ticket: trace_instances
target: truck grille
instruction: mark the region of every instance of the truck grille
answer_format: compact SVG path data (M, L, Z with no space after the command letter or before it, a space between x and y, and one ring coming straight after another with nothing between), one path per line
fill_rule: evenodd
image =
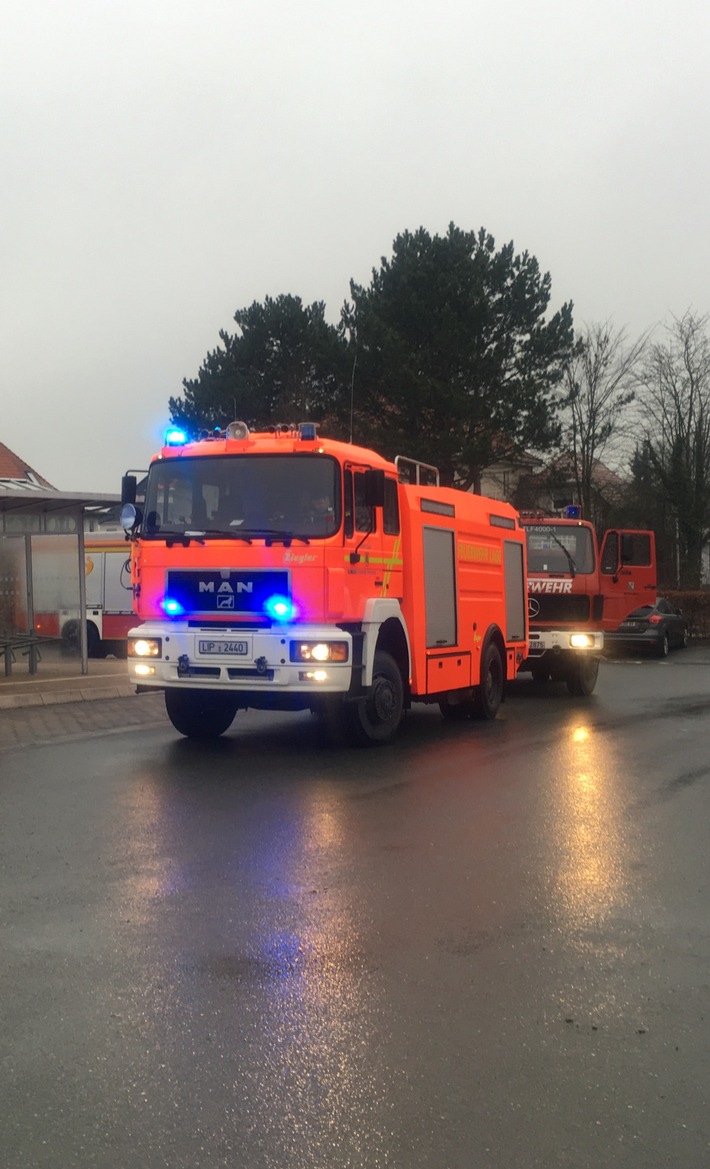
M226 618L252 616L262 617L265 603L274 594L290 597L290 576L287 570L242 569L238 570L193 570L169 569L167 573L167 595L180 605L184 613L193 615L200 614L207 616L217 615Z
M539 613L530 616L530 622L532 627L542 624L547 625L570 625L588 621L590 616L590 598L586 595L565 595L543 594L536 593L530 599L536 601L539 605Z

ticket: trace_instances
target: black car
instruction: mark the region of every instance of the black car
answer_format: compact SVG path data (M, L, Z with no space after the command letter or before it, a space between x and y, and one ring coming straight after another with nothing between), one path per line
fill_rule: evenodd
M684 648L688 641L687 622L680 611L664 598L657 598L655 604L646 604L632 611L615 631L605 633L605 650L627 650L645 651L659 657L665 657L671 648Z

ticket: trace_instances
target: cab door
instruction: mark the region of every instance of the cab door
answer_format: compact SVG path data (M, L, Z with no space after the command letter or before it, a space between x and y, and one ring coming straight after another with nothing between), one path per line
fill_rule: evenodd
M382 474L364 466L351 464L344 467L344 540L347 583L346 587L352 599L351 609L358 609L361 616L366 600L373 598L401 598L402 576L401 540L397 482L395 476L384 475L384 494L376 505L371 502L371 492L368 487L368 474Z
M653 531L611 529L604 534L600 560L600 576L603 605L602 628L610 630L616 629L621 621L634 609L644 604L655 601L657 590L655 539Z

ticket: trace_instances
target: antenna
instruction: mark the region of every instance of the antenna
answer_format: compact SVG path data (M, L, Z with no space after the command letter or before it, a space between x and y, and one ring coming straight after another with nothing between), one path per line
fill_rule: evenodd
M351 375L351 386L350 409L350 429L349 440L352 445L353 442L353 426L354 404L354 382L357 359L357 348L356 346Z

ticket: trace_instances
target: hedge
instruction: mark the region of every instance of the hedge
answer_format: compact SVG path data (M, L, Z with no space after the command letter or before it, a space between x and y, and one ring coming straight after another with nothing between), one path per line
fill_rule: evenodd
M685 591L681 590L668 590L663 593L664 597L677 608L681 610L688 622L688 628L689 636L695 638L710 638L710 590Z

